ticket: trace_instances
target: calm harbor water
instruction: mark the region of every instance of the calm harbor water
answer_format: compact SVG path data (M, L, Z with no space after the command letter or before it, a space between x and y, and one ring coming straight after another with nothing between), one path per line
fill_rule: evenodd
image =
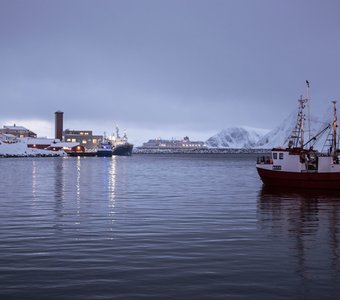
M274 190L263 188L255 170L255 155L197 155L135 155L131 157L96 158L32 158L0 159L1 174L0 179L0 299L340 299L340 193Z

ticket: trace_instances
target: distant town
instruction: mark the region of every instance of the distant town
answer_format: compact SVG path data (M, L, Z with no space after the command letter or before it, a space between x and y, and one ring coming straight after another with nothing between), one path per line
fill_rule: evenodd
M261 153L268 151L265 149L226 148L210 147L206 142L200 141L191 141L188 135L179 140L175 139L170 140L158 138L149 140L139 147L134 147L128 140L126 133L121 136L117 127L116 133L111 136L99 135L93 134L92 130L78 130L64 129L64 113L61 111L55 111L55 136L52 138L40 138L36 133L25 127L17 124L9 125L5 125L0 130L0 156L4 157L19 156L61 156L65 155L74 156L101 156L124 155L128 156L133 153L138 154L152 154L156 153L165 154L169 153L173 154L182 153Z
M128 143L126 135L120 136L118 127L114 136L108 137L101 135L94 135L91 130L77 130L63 129L63 112L58 110L55 114L55 134L54 138L39 138L36 133L25 127L17 124L3 126L0 130L0 156L60 156L64 155L79 156L94 156L104 153L100 149L105 146L110 146L105 152L105 156L120 155L132 155L133 144Z
M128 155L132 154L133 145L128 142L126 133L121 138L118 127L114 136L108 137L104 135L97 135L93 134L92 130L78 130L64 129L64 113L61 111L55 111L55 134L54 138L39 138L38 134L23 126L15 124L11 125L5 125L0 130L0 156L60 156L64 155L79 156L97 156ZM175 152L179 149L190 150L200 150L209 148L204 142L198 141L191 141L187 136L182 140L166 140L158 139L150 140L139 147L135 149L135 153L151 153L157 151L171 151Z

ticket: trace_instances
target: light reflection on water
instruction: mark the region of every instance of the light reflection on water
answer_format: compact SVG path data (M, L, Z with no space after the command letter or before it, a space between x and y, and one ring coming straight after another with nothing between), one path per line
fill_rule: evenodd
M32 162L32 196L33 202L36 198L36 183L37 185L36 179L37 181L36 176L37 176L36 171L37 173L36 166L36 162L34 159Z
M6 175L0 177L1 191L0 230L0 294L1 298L86 299L132 299L136 298L203 299L336 299L339 294L339 219L340 199L337 193L282 191L263 188L254 168L255 157L250 155L171 155L149 156L137 155L132 157L92 158L1 159L0 166Z
M334 280L339 284L340 268L340 262L339 258L340 252L339 246L340 232L340 192L330 192L314 190L282 190L263 187L259 195L259 211L258 216L262 231L268 231L276 239L286 240L289 245L290 256L294 259L296 274L303 279L305 284L315 280L315 286L323 285L323 288L332 285ZM313 297L317 297L316 293Z
M108 173L109 177L108 184L109 202L108 205L109 211L108 209L110 220L111 218L112 224L114 221L114 215L115 201L115 197L116 173L116 157L112 157L114 158L112 159Z

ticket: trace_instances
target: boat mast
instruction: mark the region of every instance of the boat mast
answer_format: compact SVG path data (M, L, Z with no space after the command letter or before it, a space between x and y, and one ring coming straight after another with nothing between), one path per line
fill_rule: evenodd
M116 137L117 139L120 138L119 133L119 128L117 124L116 127Z
M304 112L305 104L307 101L307 99L302 99L302 95L298 101L299 103L297 121L295 126L289 138L288 148L294 147L298 147L303 148L304 144L304 123L305 117Z
M333 105L334 112L333 127L332 145L332 153L331 153L334 159L336 158L337 141L337 120L336 105L337 101L332 101Z
M300 148L303 148L304 142L304 126L305 116L303 112L305 105L304 105L307 101L306 99L302 99L302 96L300 100L300 101L302 109L301 108L300 121Z
M310 126L311 121L310 106L310 102L309 93L310 85L308 80L306 80L306 98L308 113L308 140L311 140L311 124Z
M311 137L310 115L309 94L309 82L310 81L306 80L306 95L305 99L301 94L299 101L298 99L299 104L296 124L290 135L288 139L288 146L289 148L294 147L298 147L302 149L306 145L304 144L305 124L305 116L304 109L307 103L308 113L308 140L307 144L312 140Z

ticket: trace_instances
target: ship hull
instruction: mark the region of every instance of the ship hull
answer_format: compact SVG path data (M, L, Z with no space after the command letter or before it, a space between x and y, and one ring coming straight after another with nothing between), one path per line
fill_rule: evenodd
M258 173L262 181L266 186L283 187L296 188L319 189L336 190L340 190L340 172L317 173L319 172L293 172L275 171L261 168L257 167Z
M84 157L91 157L96 156L97 153L95 152L67 152L68 156L77 157L79 156Z
M111 150L98 150L97 152L97 156L100 157L112 157L113 154Z
M131 156L132 154L133 145L128 143L120 145L118 145L114 146L112 150L113 155L122 156Z

